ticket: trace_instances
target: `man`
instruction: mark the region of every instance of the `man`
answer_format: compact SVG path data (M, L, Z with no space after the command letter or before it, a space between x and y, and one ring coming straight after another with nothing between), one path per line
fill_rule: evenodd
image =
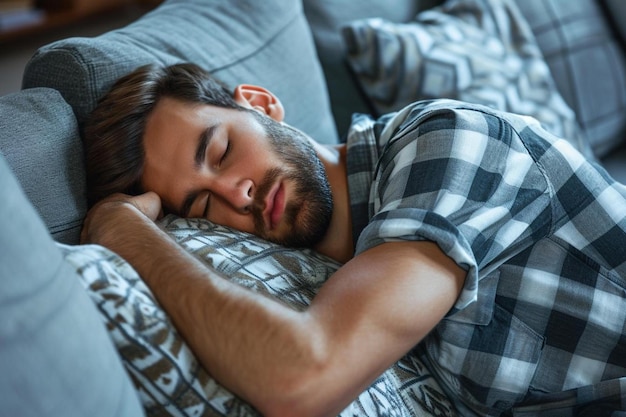
M261 87L241 85L232 94L195 65L182 64L166 68L144 67L121 79L95 110L87 130L89 185L92 202L105 198L91 209L82 232L85 241L103 244L127 259L146 281L206 369L219 381L267 415L336 415L390 365L412 349L421 354L463 415L497 415L566 408L572 412L622 409L626 403L626 190L581 156L566 141L549 135L530 119L453 101L422 102L376 120L364 116L356 117L345 145L325 147L283 123L284 111L277 98ZM163 210L185 216L202 217L284 244L311 247L346 264L327 281L306 311L298 312L225 281L183 250L153 223Z

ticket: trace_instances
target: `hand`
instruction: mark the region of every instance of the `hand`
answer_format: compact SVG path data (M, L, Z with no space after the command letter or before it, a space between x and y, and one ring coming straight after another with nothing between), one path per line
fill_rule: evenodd
M158 195L153 192L148 192L144 194L136 196L131 196L123 194L114 194L97 203L87 214L83 226L81 234L81 243L99 243L106 245L107 240L112 237L124 232L124 226L129 221L148 221L153 222L163 215L161 201Z

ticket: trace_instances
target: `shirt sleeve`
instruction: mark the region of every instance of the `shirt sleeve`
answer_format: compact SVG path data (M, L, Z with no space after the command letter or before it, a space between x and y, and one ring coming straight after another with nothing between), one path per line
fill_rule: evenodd
M357 241L357 253L385 242L401 240L427 240L436 242L443 251L468 272L464 288L449 317L476 301L479 281L508 259L533 243L536 237L549 234L551 225L550 188L540 167L529 153L516 131L505 119L483 108L450 106L446 102L435 105L420 105L408 108L398 114L382 134L381 141L386 143L376 170L370 196L370 220Z

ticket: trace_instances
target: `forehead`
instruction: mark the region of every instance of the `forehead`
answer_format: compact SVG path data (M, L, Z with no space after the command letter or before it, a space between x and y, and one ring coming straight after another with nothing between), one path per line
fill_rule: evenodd
M146 120L146 124L144 134L144 143L146 139L150 140L152 136L156 136L165 129L171 137L173 132L178 129L204 128L211 124L229 123L236 128L254 128L254 130L263 130L256 117L252 117L252 112L245 111L241 108L229 108L203 103L194 103L170 97L163 97L158 101ZM173 136L182 136L182 131L181 134Z
M191 103L169 97L162 97L156 104L154 108L147 118L146 123L146 127L144 135L149 137L160 131L154 127L164 128L170 126L174 123L177 125L190 124L195 124L205 117L210 117L213 112L217 112L219 108L198 103Z
M192 103L168 97L164 97L158 101L153 110L147 117L143 137L143 146L147 163L157 152L168 152L180 148L186 151L188 147L197 145L200 134L211 126L226 125L235 125L244 123L240 115L241 111L199 103Z

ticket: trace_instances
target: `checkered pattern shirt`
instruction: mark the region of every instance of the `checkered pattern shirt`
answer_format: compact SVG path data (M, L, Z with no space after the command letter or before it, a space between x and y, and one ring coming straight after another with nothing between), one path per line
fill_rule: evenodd
M365 115L356 115L348 136L348 174L357 254L384 242L403 240L431 240L468 272L463 291L449 314L413 352L422 356L463 415L568 416L587 411L595 417L626 410L626 187L613 181L602 169L584 159L567 141L549 135L535 120L449 100L419 102L400 111L375 120Z

